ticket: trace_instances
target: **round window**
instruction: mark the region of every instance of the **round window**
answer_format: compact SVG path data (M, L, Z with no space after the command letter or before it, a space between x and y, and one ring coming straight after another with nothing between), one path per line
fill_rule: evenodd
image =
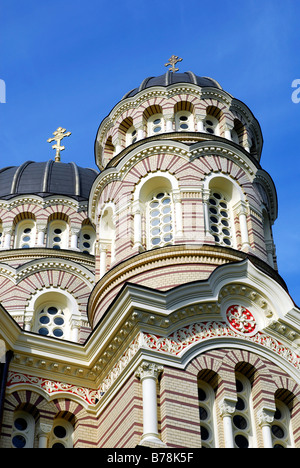
M67 434L66 429L62 426L56 426L54 429L54 433L56 437L61 438L67 437L66 436Z
M248 440L245 436L238 434L235 438L235 442L238 448L248 448L249 444Z
M23 418L17 418L14 423L14 425L17 430L24 431L26 430L28 425L26 420Z
M12 442L15 448L24 448L26 445L26 438L21 435L17 435L13 437Z

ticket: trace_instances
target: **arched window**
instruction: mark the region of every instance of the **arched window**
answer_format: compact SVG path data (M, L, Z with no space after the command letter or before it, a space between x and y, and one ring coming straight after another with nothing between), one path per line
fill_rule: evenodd
M41 295L35 303L34 306L34 324L33 331L44 336L53 336L57 338L67 339L71 339L71 316L76 310L76 305L74 300L72 301L66 296L58 292L50 292Z
M145 108L143 112L142 120L146 128L147 136L155 135L161 133L165 130L165 123L163 115L163 110L161 106L157 104L153 104Z
M215 117L212 115L207 115L204 122L204 130L208 133L219 136L220 134L220 127L219 120Z
M164 132L164 122L163 115L161 114L156 114L154 115L153 115L149 118L147 127L148 129L148 133L147 131L148 136L155 135Z
M275 401L276 406L276 410L271 428L273 448L293 448L293 441L291 423L291 416L290 411L287 405L283 402L279 400Z
M173 244L174 235L173 228L173 221L174 217L172 200L170 192L165 190L156 190L149 198L147 205L147 216L148 238L148 248L151 249L157 247L161 247Z
M50 222L48 229L48 238L47 247L55 249L67 249L69 245L68 246L69 240L69 230L68 225L65 221L61 220L54 220Z
M202 380L198 380L198 391L199 413L200 420L201 440L201 447L206 448L216 448L216 433L214 424L215 418L215 394L213 388L209 384Z
M49 444L50 448L73 448L73 438L74 428L70 421L68 421L62 418L56 418L54 421L53 428L50 435Z
M232 232L232 224L230 210L230 202L227 196L219 190L216 189L211 191L208 208L209 212L209 216L210 230L214 238L216 243L220 245L229 246L229 247L233 245Z
M128 130L126 134L126 146L130 145L136 142L137 140L138 134L137 136L137 131L134 126L131 126Z
M175 125L176 131L194 131L194 125L193 114L189 111L180 111L175 114Z
M95 232L92 226L87 225L82 227L80 235L79 243L79 247L80 249L83 253L87 253L93 255L94 253L95 239L96 237Z
M25 411L20 410L15 412L14 416L12 434L12 448L33 448L34 443L35 431L35 421L33 416L29 413Z
M180 235L182 228L182 220L181 203L174 203L174 197L179 191L178 182L174 176L162 171L158 171L154 173L150 173L137 184L134 195L133 205L134 223L134 245L142 249L148 249L174 244L177 235Z
M241 235L241 242L242 248L249 241L246 215L247 211L247 205L245 201L245 197L243 192L239 185L225 176L212 174L206 180L204 184L204 189L207 190L208 197L204 199L204 208L206 224L206 229L213 237L216 244L227 247L238 248L238 242L235 227L235 213L236 215L236 223L239 223Z
M240 120L236 119L234 121L234 127L232 131L231 130L232 141L240 145L243 145L244 139L245 139L246 131L245 127L241 122Z
M34 247L35 243L36 231L36 224L34 220L29 219L27 220L23 220L19 222L16 226L15 233L15 248L20 248L25 249L29 248Z
M113 156L115 151L115 148L112 142L112 138L113 137L109 136L106 141L105 145L104 146L104 159L106 162L110 160Z
M235 446L237 448L253 448L255 439L254 440L253 426L252 422L253 414L252 403L251 386L250 382L244 375L237 372L236 375L236 385L237 399L238 399L235 412L233 416L233 434Z

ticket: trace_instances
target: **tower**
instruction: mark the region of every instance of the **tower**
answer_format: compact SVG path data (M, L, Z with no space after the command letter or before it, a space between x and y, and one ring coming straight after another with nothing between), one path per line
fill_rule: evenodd
M261 166L263 139L260 125L248 107L223 89L216 80L176 69L176 56L171 69L161 76L147 78L136 88L127 93L100 124L95 138L95 159L99 173L58 161L31 167L43 172L43 190L31 187L25 203L36 205L35 218L28 216L22 230L8 237L8 219L14 228L25 216L13 217L10 213L24 202L27 166L1 171L17 191L2 196L2 229L4 236L0 275L3 326L0 333L3 345L13 356L2 363L2 379L6 386L2 399L2 446L13 446L18 437L31 446L54 446L134 448L139 445L158 448L238 447L298 447L299 367L299 312L278 272L272 226L277 216L277 196L272 178ZM57 222L65 221L70 214L78 229L66 235L66 249L55 248L56 224L41 242L42 235L35 234L40 243L29 245L25 255L19 248L27 229L36 229L36 220L55 209ZM65 328L62 336L55 335L54 325L44 334L34 327L40 318L52 320L64 306L69 315L76 309L79 332L70 334L70 326ZM77 181L64 195L49 189L56 180L53 170L64 171L72 169ZM85 233L94 239L93 250L85 251ZM78 187L88 191L88 206ZM23 302L16 306L16 291ZM50 304L60 294L59 305Z

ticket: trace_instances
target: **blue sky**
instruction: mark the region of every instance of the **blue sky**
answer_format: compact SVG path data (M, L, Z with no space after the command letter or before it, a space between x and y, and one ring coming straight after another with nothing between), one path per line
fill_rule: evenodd
M0 0L0 78L6 82L6 104L0 104L0 167L18 165L27 160L44 161L54 157L54 151L47 141L59 125L72 132L72 136L65 140L66 149L62 154L62 161L75 161L79 166L94 167L94 142L98 125L126 92L139 85L144 78L165 73L164 65L172 54L181 56L180 70L216 78L224 89L248 105L261 124L264 137L264 147L261 161L262 167L270 173L276 185L279 203L279 215L273 230L277 249L279 272L286 282L294 301L300 305L300 244L299 240L300 218L297 213L299 200L300 160L299 128L300 124L300 105L292 102L292 81L300 78L300 37L299 30L300 0L249 0L245 2L226 0L212 2L199 0L168 0L162 1L126 0L122 1L82 0L48 1L26 0Z

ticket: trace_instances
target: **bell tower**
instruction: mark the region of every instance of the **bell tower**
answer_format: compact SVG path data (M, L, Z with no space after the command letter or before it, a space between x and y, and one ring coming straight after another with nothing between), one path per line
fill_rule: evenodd
M172 66L163 76L145 78L139 87L126 94L99 126L95 144L95 158L101 173L93 187L90 198L90 217L97 228L98 250L96 256L97 284L90 303L90 319L95 326L125 283L134 283L161 291L167 291L182 284L205 280L220 266L247 261L274 277L278 278L272 228L277 215L277 199L273 181L260 165L263 140L259 123L247 106L224 90L216 80L206 77L200 77L191 72L181 72L175 67L181 59L173 55L166 65Z

